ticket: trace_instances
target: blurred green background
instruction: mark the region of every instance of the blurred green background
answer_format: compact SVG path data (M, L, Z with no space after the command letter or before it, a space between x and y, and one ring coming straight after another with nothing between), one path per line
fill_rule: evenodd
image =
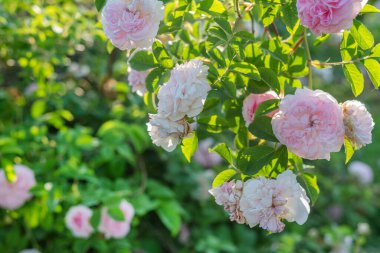
M269 235L264 231L229 222L221 207L217 206L207 192L211 185L212 175L226 167L222 164L212 169L204 168L196 162L188 164L178 150L172 153L167 153L153 146L146 130L147 110L142 98L132 93L126 77L128 67L126 53L112 48L105 38L93 0L0 0L0 147L1 167L16 163L25 164L35 171L38 184L33 190L34 198L18 211L0 210L0 253L16 253L26 248L34 248L44 252L197 252L332 252L337 253L360 252L380 252L380 156L380 127L374 126L373 143L356 153L351 161L363 161L372 168L374 175L373 182L365 184L349 173L344 161L344 153L334 154L330 162L315 162L321 193L305 225L288 224L282 234ZM64 215L70 206L83 203L96 210L123 198L135 205L136 214L130 234L123 240L107 240L96 234L87 240L74 238L64 225ZM315 87L328 91L341 102L353 98L349 85L343 76L341 66L317 72ZM324 45L312 49L315 59L339 61L339 36L333 36ZM376 123L380 125L379 95L367 79L366 91L358 98L368 106ZM364 22L374 34L377 42L380 37L380 25L377 15L366 15ZM226 137L215 135L216 141Z

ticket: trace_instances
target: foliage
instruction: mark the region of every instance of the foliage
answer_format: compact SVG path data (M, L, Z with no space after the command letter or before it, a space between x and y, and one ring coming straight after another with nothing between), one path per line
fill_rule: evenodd
M340 98L353 97L346 91L349 84L355 97L370 89L370 80L376 90L379 86L378 68L380 55L380 46L374 42L380 34L371 34L378 26L367 29L365 25L377 9L369 4L349 31L345 31L339 44L336 37L322 36L316 38L299 24L294 1L266 1L242 2L234 8L232 1L207 0L195 1L178 0L165 3L165 17L151 51L127 52L127 56L107 42L99 21L99 12L106 1L77 0L73 1L3 0L0 9L0 85L0 146L1 166L12 181L11 164L19 163L27 165L34 170L39 184L31 190L35 197L20 209L13 211L0 210L0 252L11 253L32 247L46 252L133 252L249 252L254 248L262 252L324 252L335 249L348 236L352 237L356 246L374 253L380 246L377 237L380 227L376 218L378 214L378 185L361 188L345 171L343 154L334 155L331 163L303 161L280 145L266 145L276 141L267 113L278 108L278 100L267 101L258 108L253 124L247 127L241 115L243 99L252 92L262 93L270 89L285 95L292 94L311 73L333 68L340 89L326 87ZM314 205L309 223L304 226L289 225L289 233L267 236L264 232L229 223L224 213L208 197L207 190L233 178L261 175L272 178L289 167L296 171ZM209 94L203 111L197 120L197 133L184 140L181 147L169 154L153 146L146 130L147 114L155 111L154 97L174 66L194 58L201 58L209 67L208 79L213 89ZM115 206L123 199L127 199L137 209L130 234L123 240L107 240L97 233L87 240L74 238L65 227L64 216L69 207L80 203L91 207L95 213L91 222L95 227L99 222L101 207L109 207L110 215L118 220L119 212ZM191 159L200 140L211 136L220 143L211 149L225 159L224 164L213 168L217 173L205 169ZM137 70L151 70L147 80L148 93L141 99L132 93L125 76L129 66ZM357 153L346 143L349 157L362 158L377 166L376 154ZM335 221L326 211L333 202L346 211ZM359 222L370 222L372 234L361 234L355 229ZM325 87L323 80L318 74L309 86ZM310 40L311 60L308 47L301 44ZM374 105L379 98L368 98Z

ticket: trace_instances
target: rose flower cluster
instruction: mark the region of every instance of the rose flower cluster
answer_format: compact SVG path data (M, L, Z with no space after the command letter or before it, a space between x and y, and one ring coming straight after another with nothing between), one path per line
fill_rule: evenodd
M250 94L243 100L242 115L247 127L254 123L254 115L259 105L268 100L275 99L280 100L279 108L270 112L266 116L271 118L273 132L279 143L286 146L288 150L299 157L311 160L320 159L330 159L330 153L340 151L346 139L354 149L358 149L372 142L372 131L374 124L372 117L363 104L358 101L349 101L339 104L335 98L323 91L300 88L293 93L281 97L271 90L263 94ZM232 221L252 227L257 226L274 233L280 232L285 228L284 220L301 224L305 223L310 212L309 199L301 185L297 182L295 174L289 169L279 174L276 178L254 177L226 182L210 190L218 205L222 205ZM207 78L208 68L199 60L192 60L181 65L177 65L171 72L170 78L158 91L157 113L149 115L148 130L154 144L171 153L192 130L190 122L202 112L205 100L210 89ZM102 12L102 22L105 33L114 46L122 50L137 48L149 49L158 31L159 23L163 20L164 12L162 3L156 0L108 0ZM337 33L350 28L366 2L359 0L297 0L296 6L301 23L316 35L333 33ZM128 68L128 81L134 92L141 96L146 92L146 81L149 71L141 72ZM108 222L103 221L99 228L107 237L118 236L104 230ZM88 210L78 206L82 216L88 218L92 213ZM92 233L92 227L84 226L84 232L76 233L80 235ZM201 161L207 168L213 160ZM68 226L72 228L77 224L74 219ZM199 160L199 151L195 158Z

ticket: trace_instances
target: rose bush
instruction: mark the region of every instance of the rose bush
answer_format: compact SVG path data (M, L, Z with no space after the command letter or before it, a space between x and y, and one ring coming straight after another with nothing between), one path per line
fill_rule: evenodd
M379 51L376 18L378 8L358 1L235 1L203 0L197 1L95 0L96 12L92 0L62 1L57 5L37 0L22 2L5 0L0 9L0 35L3 40L0 46L0 85L0 148L1 164L0 197L0 252L22 252L26 250L43 252L110 252L250 252L254 248L261 252L309 251L330 252L354 248L370 252L377 249L378 214L376 177L368 167L349 162L354 155L356 160L365 160L372 167L378 166L376 138L379 134L374 124L378 119L376 91L369 92L372 86L379 88ZM30 168L26 181L17 169L24 163Z

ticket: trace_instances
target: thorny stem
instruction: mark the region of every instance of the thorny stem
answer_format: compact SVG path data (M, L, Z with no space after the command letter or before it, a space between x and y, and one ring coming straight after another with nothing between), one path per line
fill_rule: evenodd
M312 60L310 51L308 42L306 28L303 32L304 42L307 58L307 64L309 69L308 80L309 80L308 85L311 90L313 87L313 79L312 64Z

